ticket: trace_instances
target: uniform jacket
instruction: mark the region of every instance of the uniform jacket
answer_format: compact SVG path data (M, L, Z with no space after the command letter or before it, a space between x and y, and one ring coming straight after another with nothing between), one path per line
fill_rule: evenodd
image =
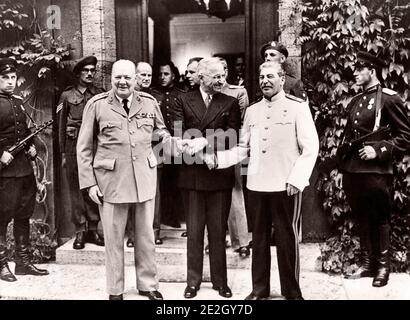
M286 190L286 183L290 183L302 191L309 183L309 179L318 155L319 145L316 129L307 103L293 96L286 95L282 90L269 101L264 99L252 105L247 109L243 126L240 135L240 140L238 146L228 151L217 153L218 168L225 168L249 158L247 182L247 188L254 191L267 192L276 192Z
M26 121L26 115L23 110L22 98L16 95L7 95L0 93L0 156L12 146L30 134ZM21 152L16 155L11 163L0 171L0 177L21 177L29 175L33 173L33 170L31 164L23 149Z
M206 137L211 146L216 149L223 150L229 149L230 145L225 139L217 139L228 130L233 137L230 141L231 147L237 144L237 135L240 125L240 111L237 99L233 98L221 93L214 94L207 110L199 89L179 96L175 105L175 121L181 121L184 134L188 134L187 130L193 129ZM229 189L234 186L234 168L231 168L219 171L210 171L205 164L189 164L183 163L180 168L178 182L179 187L192 190L212 191ZM219 132L214 134L206 134L206 129L219 130Z
M241 119L243 119L245 112L246 109L249 105L249 100L248 95L246 89L242 86L229 84L226 82L222 89L222 93L227 94L225 95L231 96L237 99L238 101L241 113Z
M79 87L75 86L70 86L61 95L57 109L58 117L58 131L60 151L62 153L69 153L74 154L76 150L76 145L79 129L81 125L84 108L89 99L95 95L103 92L103 89L93 86L87 89L83 92L80 91Z
M97 184L103 193L104 201L112 203L128 203L143 202L154 198L156 190L157 172L157 161L152 149L152 138L154 129L165 145L171 142L170 135L166 128L156 100L149 94L142 92L134 92L133 98L128 116L123 107L112 91L94 96L87 104L85 108L77 145L77 157L80 188L85 189Z
M380 127L390 127L391 135L380 141L370 141L366 144L372 145L376 152L377 158L370 160L362 160L357 152L341 164L341 169L347 172L358 173L368 173L393 174L393 158L394 154L401 153L407 150L410 145L410 123L405 108L401 99L395 91L388 89L381 89L379 86L375 86L354 97L347 107L348 111L348 120L344 134L344 141L348 142L368 133L374 131L376 120L376 100L377 92L381 90L380 121Z

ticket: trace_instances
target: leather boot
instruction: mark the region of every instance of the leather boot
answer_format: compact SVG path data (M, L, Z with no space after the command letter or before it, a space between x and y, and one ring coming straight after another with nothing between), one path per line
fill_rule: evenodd
M375 287L382 287L387 285L389 279L390 269L389 249L390 241L390 236L389 232L390 228L389 225L383 225L379 227L380 250L377 262L378 266L377 271L372 284Z
M28 246L21 244L17 245L16 246L16 250L15 254L16 258L15 274L18 275L27 275L42 276L47 275L50 273L46 270L37 268L30 262L30 257L29 250Z
M361 251L360 264L359 268L357 269L355 273L348 275L345 276L346 279L358 279L366 277L373 277L376 275L376 271L372 262L372 258L367 248L363 248Z
M7 255L6 246L2 243L0 243L0 280L11 282L17 281L16 277L14 275L9 268L7 260Z

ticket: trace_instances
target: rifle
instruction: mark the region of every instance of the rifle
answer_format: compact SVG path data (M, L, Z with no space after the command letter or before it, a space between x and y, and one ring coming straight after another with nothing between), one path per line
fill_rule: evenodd
M35 131L30 134L23 139L12 146L7 150L13 157L23 150L34 137L43 131L53 123L53 119L48 121L38 126ZM2 170L6 165L7 164L0 163L0 170Z
M342 162L355 154L366 145L370 145L373 143L381 141L387 139L390 133L390 127L383 127L379 129L366 134L360 137L349 142L343 142L341 146L339 146L337 150L336 155L327 158L318 165L317 168L321 173L329 173L333 170L339 167Z

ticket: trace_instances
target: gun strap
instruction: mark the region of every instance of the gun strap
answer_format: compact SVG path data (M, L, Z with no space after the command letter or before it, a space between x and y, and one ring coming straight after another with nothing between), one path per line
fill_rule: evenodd
M375 124L373 130L373 131L377 131L380 128L381 114L382 105L381 101L382 97L382 88L380 84L379 84L377 89L375 103Z

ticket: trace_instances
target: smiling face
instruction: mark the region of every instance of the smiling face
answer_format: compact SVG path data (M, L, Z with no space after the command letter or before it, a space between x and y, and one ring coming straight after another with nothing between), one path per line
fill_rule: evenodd
M8 72L10 73L1 74L0 77L0 93L6 94L9 95L13 93L16 86L17 79L17 75L16 72Z
M120 60L115 62L113 66L112 71L111 82L114 93L121 98L128 98L132 93L136 85L136 70L135 65L133 62L126 60Z
M261 65L259 80L259 84L262 92L265 98L270 99L275 95L281 91L283 87L285 79L283 70L279 64L270 63L266 63Z
M152 70L151 66L147 63L142 63L142 62L137 65L136 78L136 87L138 90L145 89L149 88L151 84L152 78Z
M223 86L226 80L226 74L223 66L219 59L215 58L217 60L211 60L209 63L205 62L202 66L202 60L198 69L200 84L201 88L207 93L212 94L219 92L221 92Z

